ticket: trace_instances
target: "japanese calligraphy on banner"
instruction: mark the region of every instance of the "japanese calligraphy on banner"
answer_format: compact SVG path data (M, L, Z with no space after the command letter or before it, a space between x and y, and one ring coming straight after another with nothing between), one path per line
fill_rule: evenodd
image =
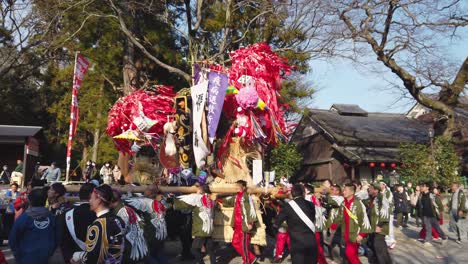
M210 142L213 143L216 136L216 133L220 117L223 107L224 99L228 85L228 77L226 74L212 71L208 73L208 82L209 80L208 89L208 109L207 113L208 133Z
M196 164L198 168L204 167L205 163L204 159L209 153L209 151L203 140L201 127L202 117L205 109L207 89L208 87L208 81L202 79L197 85L191 87L193 122L193 151Z
M82 81L89 67L89 63L86 59L81 53L77 52L76 54L73 81L72 95L71 110L69 131L69 135L67 147L66 168L66 181L68 181L70 165L72 144L72 141L76 133L79 115L78 96Z

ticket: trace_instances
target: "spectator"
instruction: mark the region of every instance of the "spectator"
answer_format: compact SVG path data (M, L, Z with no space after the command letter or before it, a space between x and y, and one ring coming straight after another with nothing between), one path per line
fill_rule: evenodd
M113 169L112 171L114 182L118 183L122 182L121 181L122 174L120 168L117 164L115 164Z
M417 203L421 194L419 185L418 184L415 188L415 190L410 196L410 200L411 206L413 210L413 216L415 217L416 221L416 226L419 227L421 226L420 221L421 223L421 220L419 216L419 209L417 205Z
M53 183L50 187L47 194L50 208L50 211L55 215L59 215L64 213L71 207L69 203L68 204L64 196L66 192L65 186L61 183Z
M113 170L112 170L110 162L106 162L103 167L102 167L100 171L100 175L105 185L106 184L112 184L113 178Z
M14 202L19 195L20 194L18 190L19 187L17 183L15 182L14 182L10 185L11 189L7 191L5 195L8 200L9 200L9 204L7 208L7 213L14 213Z
M33 179L33 180L29 182L26 188L26 191L19 194L14 203L15 215L15 219L17 219L29 206L28 196L34 187L39 186L43 186L43 182L42 181Z
M15 222L9 237L9 245L16 259L16 263L23 264L35 263L40 264L47 264L49 259L53 254L57 245L59 234L56 223L55 217L45 207L46 195L43 189L35 189L28 195L28 199L30 202L30 206Z
M408 200L408 194L404 191L404 187L401 185L399 185L394 195L395 212L397 215L397 221L395 226L397 227L401 226L405 228L407 227L409 208L410 206Z
M60 180L61 172L60 168L56 167L56 163L54 162L52 162L50 166L44 173L42 177L43 181L45 179L49 183L53 182L58 181Z
M91 180L93 173L94 175L93 170L92 162L93 161L89 160L86 162L85 173L83 175L83 180L88 182L89 181Z
M436 196L430 192L430 183L423 183L421 186L422 193L418 202L419 212L423 220L424 226L426 231L425 244L427 246L432 246L431 242L433 238L431 230L432 230L433 226L437 232L441 237L443 239L442 243L445 243L447 241L447 237L440 227L439 221L440 215L443 211L443 208L439 208L440 203L436 202Z
M23 177L23 161L21 160L17 160L17 166L13 172L12 171L11 178L11 182L15 182L19 184L17 185L22 185Z
M42 175L41 176L41 171L39 170L40 168L40 162L37 162L34 169L33 179L39 179L37 180L41 179Z
M5 165L4 164L2 172L0 174L0 183L3 184L8 184L10 183L11 175L9 171L8 172L8 167L9 166Z
M461 237L466 234L464 223L464 217L468 209L466 206L466 199L465 195L458 182L454 182L451 186L452 194L448 205L450 220L450 225L452 229L456 231L457 237L456 243L461 244Z

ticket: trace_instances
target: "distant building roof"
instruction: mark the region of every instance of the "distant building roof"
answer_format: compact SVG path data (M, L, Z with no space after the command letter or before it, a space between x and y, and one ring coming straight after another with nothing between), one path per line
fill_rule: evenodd
M335 111L330 110L310 109L306 118L310 119L310 122L314 124L324 131L328 136L332 138L332 141L342 146L361 146L384 147L396 147L402 143L406 142L423 143L429 141L428 131L429 125L421 121L408 118L404 115L399 114L377 113L369 113L365 116L342 115Z
M42 128L43 127L33 126L22 126L4 125L0 125L0 136L13 136L22 137L33 136L39 132Z
M366 115L357 115L341 114L333 106L331 110L313 109L309 109L308 113L303 117L291 139L298 147L301 151L308 151L308 142L312 142L317 134L321 134L331 143L334 150L348 160L356 163L373 161L386 162L393 162L398 160L398 149L401 143L427 143L430 139L428 134L429 124L423 121L416 119L408 118L403 114L377 113L366 113ZM313 163L317 161L313 160L309 162Z
M34 136L42 129L42 127L34 126L22 126L4 125L0 125L0 143L22 144L25 142L25 138L27 137Z
M364 110L357 105L351 104L333 104L330 110L338 112L341 115L346 115L363 116L367 116L368 114L368 112Z

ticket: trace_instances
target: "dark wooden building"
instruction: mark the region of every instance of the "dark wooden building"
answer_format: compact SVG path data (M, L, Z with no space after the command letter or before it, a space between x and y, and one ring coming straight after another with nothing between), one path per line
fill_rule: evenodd
M398 148L401 143L428 143L430 139L428 133L430 125L420 120L409 118L405 114L369 113L355 105L334 104L330 110L314 109L309 109L308 114L304 115L301 121L292 136L291 141L296 144L304 158L303 163L298 173L294 176L292 180L322 181L329 178L340 184L353 179L372 180L378 175L387 176L397 174L398 170Z
M0 162L1 166L8 165L10 171L15 169L17 160L22 160L24 164L23 169L23 175L25 175L25 180L23 183L31 178L34 172L35 165L39 158L39 143L36 136L43 127L31 126L22 126L0 125Z

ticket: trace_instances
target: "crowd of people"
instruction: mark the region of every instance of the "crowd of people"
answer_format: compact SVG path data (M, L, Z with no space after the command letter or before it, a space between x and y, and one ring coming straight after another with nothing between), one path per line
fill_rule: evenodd
M95 161L87 160L84 171L81 173L79 169L72 171L71 179L77 181L83 181L87 182L93 180L99 183L113 184L116 183L125 184L124 180L122 177L121 170L117 164L113 165L110 161L105 162L99 170ZM37 163L34 170L33 178L43 181L47 183L52 183L58 181L63 180L62 172L55 162L53 162L46 168L42 170L41 169L40 163ZM17 165L13 171L10 171L8 165L3 165L2 171L0 173L0 184L9 184L15 182L21 186L23 179L23 162L18 159Z
M333 248L338 245L341 258L352 264L360 263L359 255L366 255L370 263L393 263L388 251L395 248L397 242L394 233L394 228L407 228L410 215L416 219L415 223L418 228L422 226L418 240L424 243L424 246L432 246L433 239L439 241L443 245L447 242L447 236L441 228L444 212L447 212L450 218L450 227L456 234L456 243L461 244L463 239L467 234L464 221L468 208L468 203L460 184L456 182L451 185L451 195L447 205L443 205L439 188L428 183L422 183L413 188L412 182L398 184L391 188L383 181L371 184L356 182L340 186L325 180L320 195L315 194L313 186L305 183L292 187L291 192L292 198L302 211L299 211L292 206L291 201L285 200L285 206L279 210L276 224L284 224L283 220L288 219L288 228L281 230L283 226L279 227L275 262L281 262L284 241L289 241L291 255L293 263L327 263L326 255L333 260ZM315 205L315 212L309 208ZM304 204L303 199L310 202ZM316 235L315 240L312 233Z
M90 180L81 186L76 202L72 203L64 185L56 182L44 187L44 181L33 179L24 192L18 192L18 184L12 183L7 195L10 202L7 210L14 215L9 233L9 244L17 263L47 263L58 247L64 263L168 263L164 250L165 241L170 235L170 227L172 220L168 220L168 211L178 211L190 215L188 225L184 232L189 234L188 244L181 239L183 247L182 254L197 263L203 263L206 254L211 263L218 263L213 238L214 208L219 207L233 207L230 225L233 231L232 246L246 264L256 263L261 260L256 250L252 251L250 239L260 225L259 217L263 217L276 239L273 262L281 263L286 255L284 251L288 248L293 264L312 263L327 263L327 258L334 259L333 249L338 245L340 258L352 264L360 263L359 256L366 255L371 263L392 263L389 251L397 246L393 228L407 228L410 215L416 218L416 225L421 226L420 240L430 247L435 239L444 245L448 237L440 227L445 209L441 201L439 191L428 183L422 183L414 188L411 183L394 186L393 190L384 182L365 184L355 182L340 186L327 181L323 183L320 193L316 193L313 185L306 183L291 185L286 182L280 183L279 199L269 196L263 196L264 204L275 213L273 217L257 213L254 202L245 181L237 181L238 193L226 196L211 194L208 185L196 183L197 193L182 195L164 194L157 185L149 185L142 194L133 194L130 187L123 193L107 184ZM447 205L450 225L457 234L457 244L461 242L466 233L463 222L467 211L465 194L458 183L453 183L451 187L452 194Z

